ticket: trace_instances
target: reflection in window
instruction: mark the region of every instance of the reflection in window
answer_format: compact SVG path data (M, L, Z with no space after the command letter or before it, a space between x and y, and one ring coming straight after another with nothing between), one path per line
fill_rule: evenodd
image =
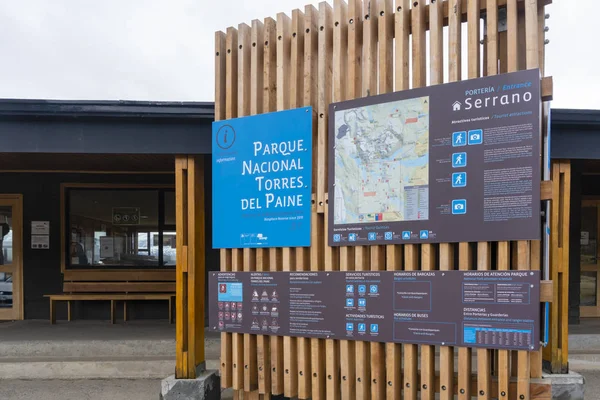
M11 264L13 260L12 247L12 238L13 234L12 227L12 206L0 206L0 265L7 265Z
M13 304L13 298L12 296L13 292L12 273L0 273L0 308L11 308Z
M69 238L69 265L75 268L125 267L134 268L149 268L175 265L175 246L170 247L171 240L175 237L175 227L165 223L167 213L174 214L174 209L167 212L167 208L174 207L174 203L168 203L166 194L173 191L154 189L70 189L68 193L68 223L70 227Z
M597 306L597 273L588 271L582 271L580 281L580 306Z
M598 251L597 247L598 219L598 209L595 207L582 207L581 222L581 236L580 245L581 265L595 265L597 262L597 255Z

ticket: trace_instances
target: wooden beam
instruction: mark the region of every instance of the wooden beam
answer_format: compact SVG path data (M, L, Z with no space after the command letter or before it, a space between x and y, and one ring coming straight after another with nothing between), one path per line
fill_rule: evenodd
M553 100L553 78L554 77L551 76L547 77L543 77L541 81L541 89L542 101L549 101Z

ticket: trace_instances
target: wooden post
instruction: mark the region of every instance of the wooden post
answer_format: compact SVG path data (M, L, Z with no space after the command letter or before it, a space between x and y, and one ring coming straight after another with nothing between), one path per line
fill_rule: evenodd
M202 156L176 156L176 203L177 243L176 302L176 379L194 379L205 362L204 336L205 306L205 229L204 206L204 168Z

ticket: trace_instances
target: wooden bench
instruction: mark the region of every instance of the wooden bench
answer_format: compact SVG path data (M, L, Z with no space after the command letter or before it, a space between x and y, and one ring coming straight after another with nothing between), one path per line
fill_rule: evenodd
M91 293L67 294L45 295L44 297L48 297L50 302L50 320L51 324L56 324L56 310L55 303L59 301L66 301L68 306L67 313L68 321L72 321L72 314L71 301L111 301L111 323L114 324L116 320L116 301L123 301L124 322L127 322L127 301L132 301L167 300L169 304L169 323L173 323L173 317L172 306L175 295L174 293L150 293L142 294L134 293L130 294L116 293L99 293L95 294Z
M50 302L50 324L56 323L56 301L66 301L68 306L67 313L69 322L72 318L71 305L72 301L110 301L111 307L111 323L115 324L116 316L116 303L123 300L124 321L127 321L127 301L141 301L164 300L168 301L169 307L169 323L173 323L173 301L175 297L175 270L157 271L64 271L63 293L46 295Z

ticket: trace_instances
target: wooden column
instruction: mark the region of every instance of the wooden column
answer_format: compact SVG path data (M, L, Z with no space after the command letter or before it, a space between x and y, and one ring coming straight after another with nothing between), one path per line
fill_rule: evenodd
M204 347L205 271L205 230L204 207L204 161L202 156L176 156L176 226L177 256L176 279L176 379L194 379L199 371L204 367L205 358Z
M569 160L552 160L552 172L553 192L551 208L551 235L550 278L553 282L553 301L550 306L549 341L547 347L543 349L543 358L546 364L550 363L551 373L568 373L568 330L569 248L570 202L571 165Z

